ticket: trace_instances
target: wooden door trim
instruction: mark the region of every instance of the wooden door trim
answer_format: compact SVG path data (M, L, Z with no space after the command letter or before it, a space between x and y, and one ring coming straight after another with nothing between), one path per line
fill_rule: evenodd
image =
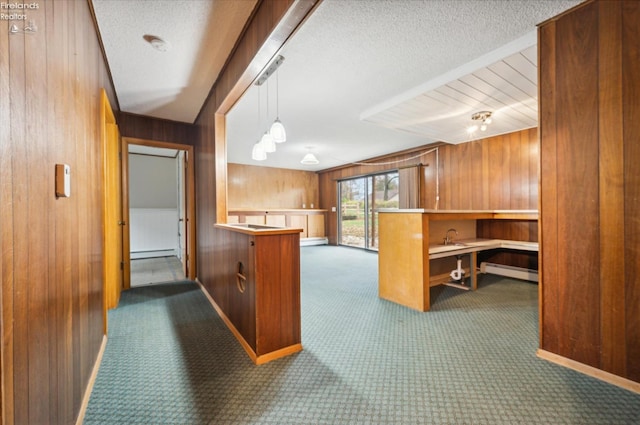
M123 290L130 289L130 274L131 270L130 259L130 232L129 201L128 184L129 178L128 155L128 144L123 136L121 143L121 175L122 219L123 223L122 230L122 246L123 276Z
M172 149L179 150L187 152L186 158L187 168L185 173L186 193L187 203L186 208L187 228L187 254L189 263L187 279L195 280L197 267L196 260L196 228L195 205L195 172L194 149L192 145L129 137L123 137L123 146L126 146L126 151L129 151L128 146L132 144L150 147ZM128 179L127 175L127 182L123 181L123 197L128 198L129 194ZM126 228L128 237L129 229L128 225Z
M107 312L109 308L109 297L110 289L107 278L108 274L109 256L107 232L107 222L108 214L107 207L109 204L109 192L107 189L108 169L108 157L107 153L109 137L109 125L113 125L117 126L116 120L107 95L105 89L103 88L100 95L100 119L101 141L103 193L102 215L103 247L103 253L102 257L103 265L103 331L106 336L108 329L108 317Z

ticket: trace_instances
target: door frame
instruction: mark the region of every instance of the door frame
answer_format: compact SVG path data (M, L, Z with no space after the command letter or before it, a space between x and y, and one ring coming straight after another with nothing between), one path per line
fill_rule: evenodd
M129 145L138 145L150 147L180 150L186 152L185 162L186 208L186 257L185 261L187 270L185 277L191 280L195 280L197 275L196 262L196 228L195 205L195 183L194 150L193 146L184 144L129 137L122 137L123 149L123 159L127 157L127 168L123 167L122 189L123 199L123 219L127 225L125 226L123 234L127 248L123 254L125 259L125 285L124 289L130 289L130 251L129 204L129 190L128 159Z
M105 336L108 330L107 315L108 310L117 306L123 285L122 259L122 227L123 223L121 205L122 186L121 175L122 167L120 159L121 150L120 137L116 120L106 92L102 88L100 98L101 149L103 164L102 170L103 198L102 210L103 228L103 328Z
M376 177L392 174L399 174L399 170L393 168L387 170L379 171L367 174L357 175L341 178L336 181L337 186L338 224L337 244L341 246L353 247L375 252L378 252L378 246L372 246L371 241L375 239L377 230L375 223L375 205L376 201L375 196L375 191ZM364 207L363 213L364 217L364 244L362 247L353 245L342 244L342 200L342 183L346 181L363 179Z

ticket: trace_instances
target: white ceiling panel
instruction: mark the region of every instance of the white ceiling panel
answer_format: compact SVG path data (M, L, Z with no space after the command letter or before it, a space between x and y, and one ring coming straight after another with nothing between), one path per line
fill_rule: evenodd
M537 125L537 65L529 59L536 50L536 45L520 51L443 85L369 116L364 120L385 127L421 135L428 139L450 143L462 143L478 137L487 137L533 127ZM486 131L470 136L465 129L472 124L471 116L478 111L491 111L493 120Z

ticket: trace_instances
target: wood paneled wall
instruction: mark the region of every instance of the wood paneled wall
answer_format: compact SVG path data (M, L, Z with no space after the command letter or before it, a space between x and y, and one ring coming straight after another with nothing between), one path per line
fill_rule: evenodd
M228 175L227 185L229 209L253 209L257 208L272 209L281 209L304 208L311 208L312 203L316 209L319 205L318 184L318 176L315 172L238 164L229 163L227 171Z
M227 64L213 88L196 121L198 127L195 146L196 167L197 247L198 278L221 309L227 314L232 308L224 275L225 263L236 260L228 258L227 247L222 230L214 228L213 224L221 217L226 217L227 181L226 147L224 115L239 98L244 91L259 74L316 4L316 0L264 0L259 3Z
M638 99L640 95L640 60L638 53L640 46L640 3L635 1L598 1L587 3L541 26L539 32L540 113L541 147L541 247L542 274L541 349L634 381L640 382L640 224L640 173L637 166L640 162L640 128Z
M194 145L196 138L197 130L196 126L192 124L138 115L124 112L118 113L118 124L122 137L126 137L150 140L183 144Z
M320 198L320 208L331 210L331 207L337 207L337 180L401 167L422 162L422 180L420 184L420 208L445 210L458 209L468 210L507 209L538 209L538 166L539 156L537 128L526 130L456 145L445 145L439 146L437 155L433 152L408 161L403 161L420 153L415 151L389 156L372 162L399 161L398 165L372 166L350 166L319 172ZM329 212L327 219L329 243L337 244L337 213ZM439 201L436 205L436 156L439 157ZM430 150L426 146L424 151Z
M113 107L117 104L99 44L89 4L85 1L46 1L39 1L39 9L26 12L37 22L38 33L9 35L9 25L18 22L0 21L0 216L1 277L2 351L2 424L71 424L76 420L85 390L103 339L103 274L102 161L99 114L101 88L105 88ZM71 169L71 197L56 199L54 191L54 168L56 163L67 163Z

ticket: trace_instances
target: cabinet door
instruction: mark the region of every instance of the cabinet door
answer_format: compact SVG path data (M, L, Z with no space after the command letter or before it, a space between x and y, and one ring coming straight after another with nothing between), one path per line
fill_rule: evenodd
M317 237L325 237L325 218L324 214L314 214L308 216L308 238Z
M245 218L245 223L251 224L264 225L266 224L265 215L246 215Z
M285 215L281 214L270 214L266 215L266 224L270 226L285 227L286 225Z
M302 228L303 232L300 234L300 238L307 238L308 236L307 219L308 215L291 215L290 218L290 227L295 228Z

